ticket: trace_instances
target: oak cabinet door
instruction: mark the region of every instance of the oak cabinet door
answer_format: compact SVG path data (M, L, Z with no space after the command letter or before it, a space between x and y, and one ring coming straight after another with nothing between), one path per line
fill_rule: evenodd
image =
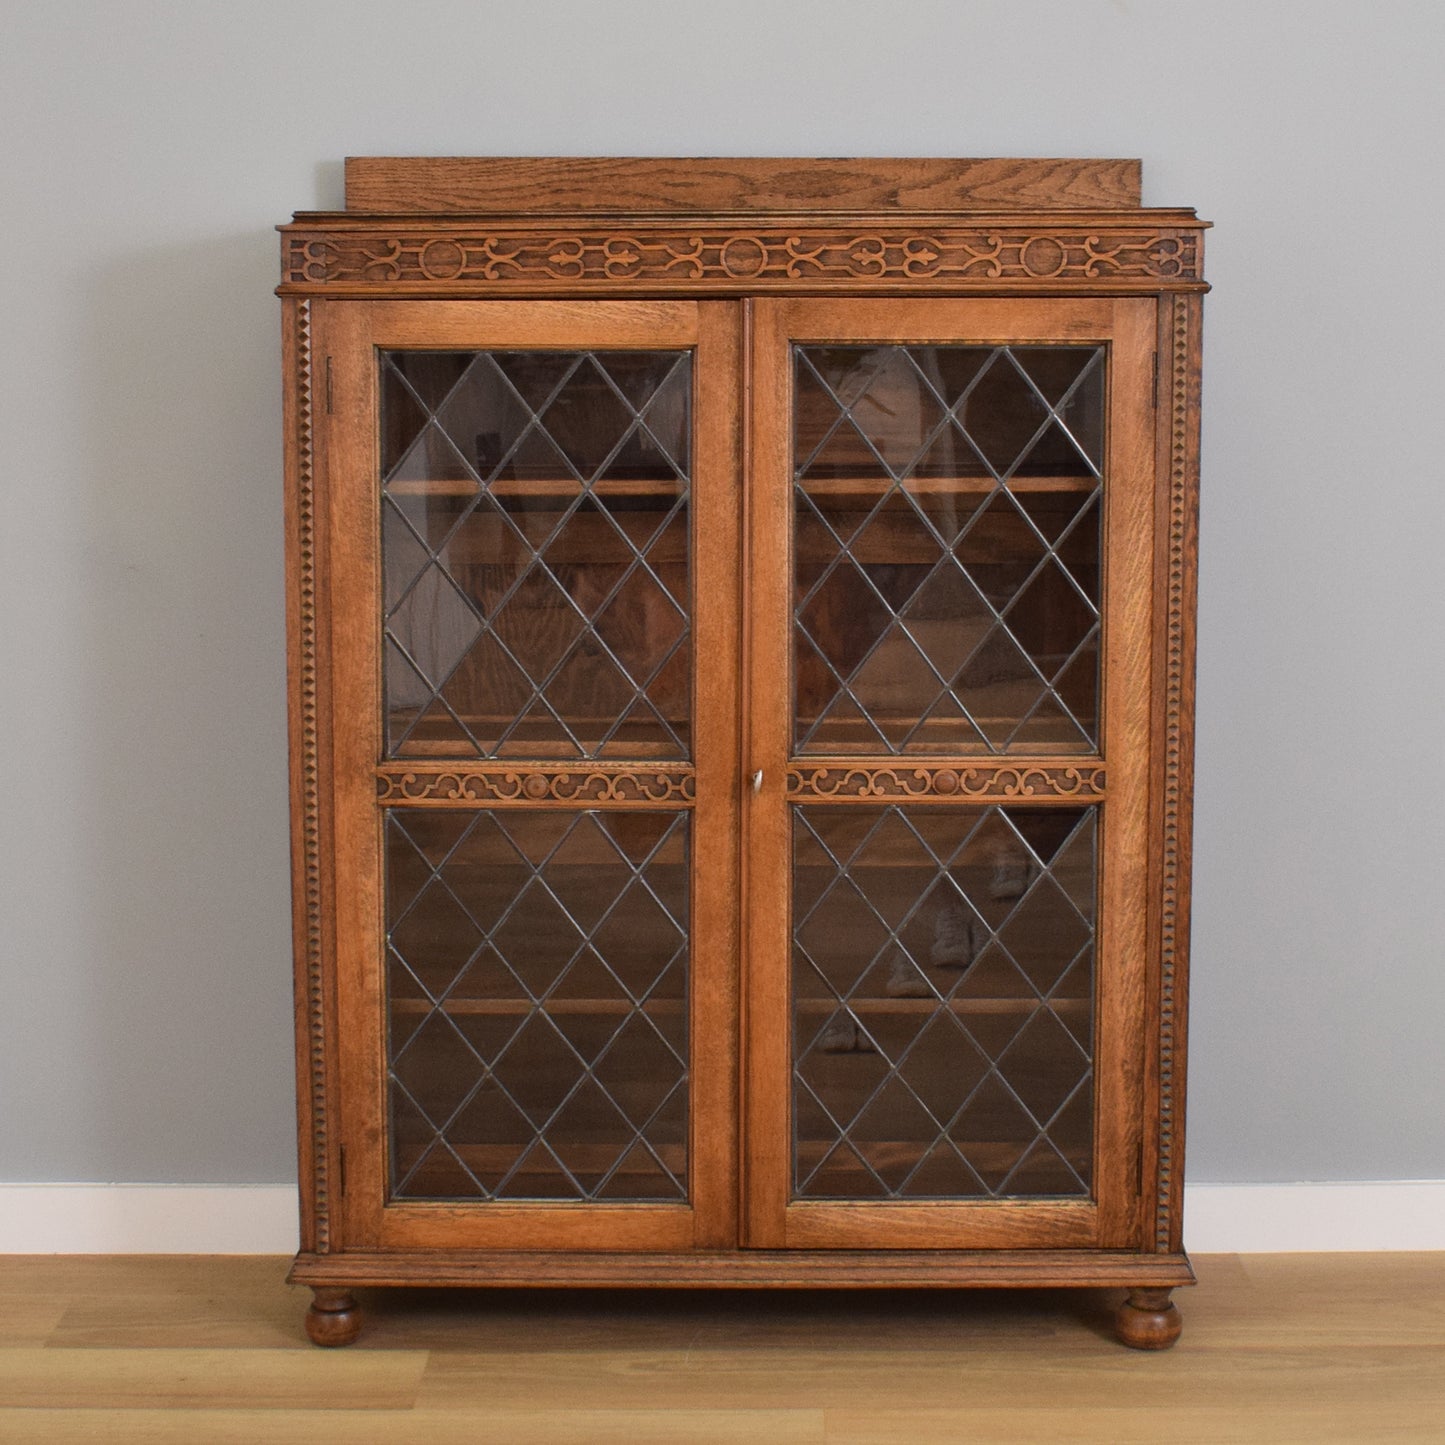
M758 300L752 329L746 767L758 786L748 803L745 853L746 1242L756 1247L1122 1247L1141 1244L1140 1163L1142 1144L1154 451L1152 299Z
M322 447L329 588L337 1037L345 1174L342 1215L347 1247L682 1249L736 1241L736 897L739 487L735 425L739 362L736 308L728 303L335 301L316 305L317 342L328 362Z

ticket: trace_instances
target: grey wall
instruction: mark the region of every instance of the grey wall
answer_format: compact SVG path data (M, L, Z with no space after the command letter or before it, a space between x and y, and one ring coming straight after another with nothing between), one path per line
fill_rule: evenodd
M0 672L6 771L0 833L0 1179L278 1182L292 1177L278 371L274 225L296 208L338 205L344 154L1142 155L1148 203L1194 205L1212 221L1208 310L1190 1175L1208 1181L1445 1177L1445 810L1438 756L1445 697L1440 545L1445 531L1440 72L1445 26L1436 5L916 0L736 0L728 6L635 3L182 3L6 3L0 63L0 369Z

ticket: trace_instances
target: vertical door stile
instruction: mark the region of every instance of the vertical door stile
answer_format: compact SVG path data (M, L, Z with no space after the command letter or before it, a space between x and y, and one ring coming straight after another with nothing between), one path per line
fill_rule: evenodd
M739 1230L739 1001L740 797L739 720L742 665L740 562L742 518L740 403L743 370L741 317L735 303L706 302L698 304L693 509L696 662L694 847L691 1041L693 1065L692 1149L696 1247L719 1249L735 1247Z
M781 1248L790 1134L787 1098L777 1085L789 1059L788 993L786 983L788 900L785 780L791 672L786 631L791 583L789 500L790 401L786 374L776 361L783 339L776 304L762 300L751 303L750 401L747 491L749 656L744 660L749 683L744 772L749 776L745 802L748 893L743 1005L747 1020L745 1058L745 1244L757 1248ZM751 786L759 772L761 787Z
M380 753L380 712L376 704L374 648L368 624L379 608L375 480L372 440L377 430L377 397L365 308L328 303L318 307L318 337L327 354L324 464L329 490L327 575L330 598L332 679L331 786L330 812L335 863L346 884L335 889L334 920L336 969L330 984L335 996L337 1087L336 1176L339 1187L341 1149L347 1148L350 1166L345 1196L334 1201L348 1247L375 1247L376 1219L365 1203L381 1193L384 1145L380 1119L368 1105L383 1091L381 1029L383 1006L378 972L353 966L371 953L382 926L379 817L375 805L374 764Z
M1106 526L1110 541L1104 583L1107 618L1104 701L1109 787L1105 816L1106 846L1100 909L1108 924L1100 939L1098 1067L1101 1078L1115 1081L1114 1107L1098 1110L1100 1240L1106 1247L1125 1247L1147 1237L1141 1168L1148 1066L1145 1021L1147 1002L1147 910L1139 904L1149 893L1149 864L1147 848L1151 744L1150 662L1153 630L1152 581L1155 493L1154 341L1157 303L1151 298L1115 300L1111 350L1109 455Z

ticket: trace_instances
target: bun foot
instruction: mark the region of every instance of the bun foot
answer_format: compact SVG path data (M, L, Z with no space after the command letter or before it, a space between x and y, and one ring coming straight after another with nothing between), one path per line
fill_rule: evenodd
M1142 1350L1162 1350L1171 1347L1179 1338L1182 1328L1182 1317L1170 1299L1171 1289L1133 1289L1116 1311L1115 1324L1117 1337L1123 1345Z
M350 1291L313 1288L313 1302L305 1318L306 1331L312 1342L319 1346L333 1347L349 1345L359 1337L362 1324L362 1311Z

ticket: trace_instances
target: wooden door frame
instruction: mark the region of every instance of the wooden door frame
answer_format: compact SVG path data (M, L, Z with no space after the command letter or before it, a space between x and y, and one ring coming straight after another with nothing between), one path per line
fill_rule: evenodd
M746 770L763 774L762 788L749 799L743 820L750 881L744 933L744 1244L756 1248L1136 1248L1146 1246L1142 1166L1150 1047L1144 1025L1148 867L1155 422L1152 371L1157 302L1152 298L784 299L756 301L751 307L747 607L751 627L744 750ZM872 341L947 344L1099 342L1110 346L1102 593L1105 624L1100 754L1092 758L1004 757L963 759L988 801L1049 802L1048 778L1057 780L1053 801L1080 802L1070 776L1083 772L1108 783L1087 799L1101 803L1099 950L1096 968L1095 1171L1092 1201L791 1201L791 1005L789 983L789 796L799 794L790 772L791 392L788 348L793 341L859 345ZM949 802L970 800L959 788L959 758L906 759L951 776ZM855 761L887 768L887 757Z
M346 885L328 884L332 920L326 943L335 1025L327 1087L334 1106L330 1247L369 1251L500 1249L640 1251L726 1248L737 1239L736 996L738 637L740 317L728 301L361 301L316 302L311 315L312 343L324 362L325 388L318 422L320 586L329 594L330 629L324 729L331 766L322 786L331 835L330 864ZM693 765L462 760L384 765L381 728L377 349L694 349L692 507ZM387 1201L382 855L383 803L387 806L673 808L691 811L689 1204Z

